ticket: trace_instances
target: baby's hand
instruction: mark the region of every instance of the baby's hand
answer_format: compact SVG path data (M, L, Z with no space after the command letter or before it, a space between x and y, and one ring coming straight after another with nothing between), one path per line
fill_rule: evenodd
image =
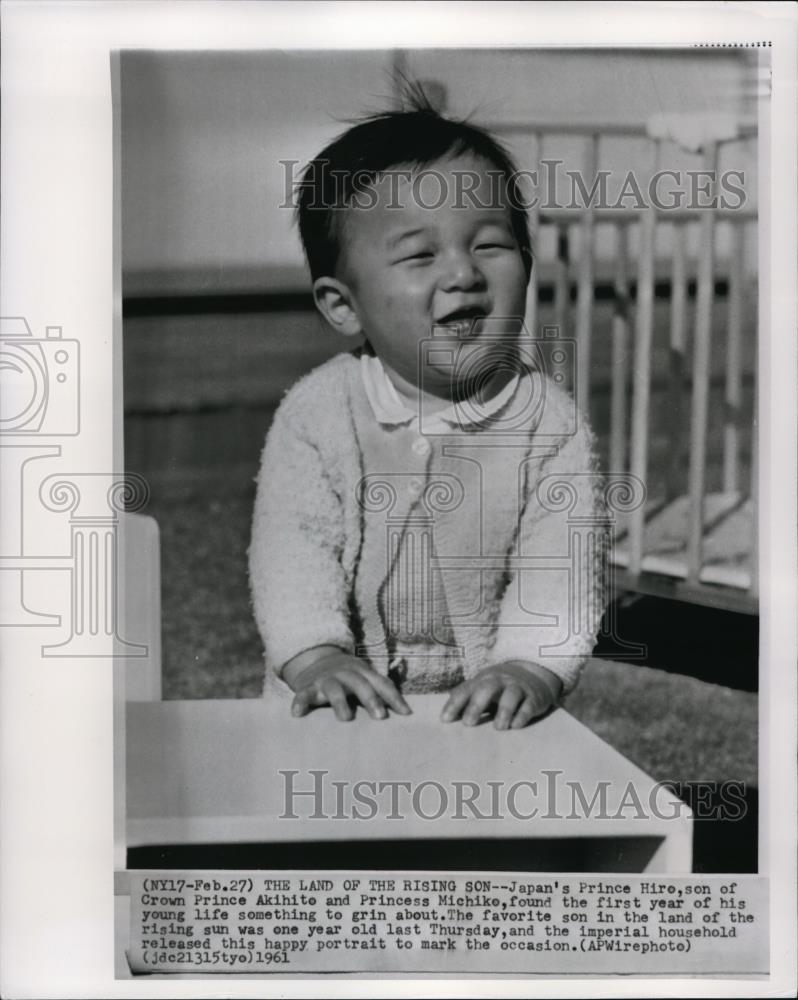
M306 715L312 707L331 705L338 720L348 721L354 718L354 710L349 701L352 696L363 705L374 719L383 719L388 715L386 706L403 715L411 714L411 710L393 683L373 670L362 660L351 655L336 647L319 647L311 652L310 658L305 654L292 660L284 669L283 677L296 694L291 707L292 716L300 717Z
M545 712L557 702L562 689L562 683L554 673L536 663L514 660L486 668L470 679L459 685L452 693L444 707L441 716L442 721L450 723L462 715L464 724L471 726L476 724L490 705L496 704L494 727L499 730L523 728L529 721Z

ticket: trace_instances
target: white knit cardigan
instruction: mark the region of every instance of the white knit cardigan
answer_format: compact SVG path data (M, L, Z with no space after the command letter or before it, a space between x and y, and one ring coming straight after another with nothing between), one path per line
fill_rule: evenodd
M251 592L255 617L264 643L268 677L279 676L282 665L302 650L331 643L366 659L379 673L388 673L392 640L386 625L386 588L391 562L413 531L431 536L465 678L490 665L513 659L533 660L560 676L566 692L573 687L594 644L604 602L603 569L607 527L592 435L574 408L573 400L547 377L527 372L507 409L485 425L422 439L411 426L384 427L376 421L365 393L357 358L340 354L300 380L284 397L267 436L258 477L249 555ZM433 660L426 690L436 690Z

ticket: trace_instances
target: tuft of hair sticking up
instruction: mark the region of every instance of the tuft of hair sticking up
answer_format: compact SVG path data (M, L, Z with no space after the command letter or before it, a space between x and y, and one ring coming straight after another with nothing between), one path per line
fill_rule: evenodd
M468 154L484 161L504 177L512 227L528 271L532 261L530 234L515 162L505 147L486 130L461 119L440 113L421 83L403 79L401 89L401 110L380 112L360 118L323 149L305 168L298 182L296 215L300 236L312 279L335 275L343 240L345 212L355 197L392 169L422 169L443 158Z

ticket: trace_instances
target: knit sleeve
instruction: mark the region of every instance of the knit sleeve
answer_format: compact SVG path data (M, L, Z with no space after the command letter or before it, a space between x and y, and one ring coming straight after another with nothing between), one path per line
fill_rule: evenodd
M277 411L264 448L258 477L249 554L250 586L255 617L264 644L267 667L280 675L285 663L303 650L322 644L336 645L351 651L354 644L349 625L347 584L341 559L344 542L344 524L341 498L336 494L320 450L282 408Z
M500 607L495 641L488 658L492 664L514 659L531 660L549 669L561 679L565 694L574 687L596 641L605 602L605 567L607 530L601 478L597 470L592 435L583 423L573 435L562 439L555 456L527 463L517 544Z

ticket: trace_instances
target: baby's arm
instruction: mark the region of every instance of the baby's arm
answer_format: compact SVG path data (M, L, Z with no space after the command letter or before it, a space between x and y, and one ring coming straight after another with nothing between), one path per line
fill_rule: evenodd
M321 455L294 412L297 407L283 404L274 417L263 453L257 485L249 557L250 583L254 614L264 645L267 667L281 677L284 664L305 650L328 643L351 651L354 645L348 618L346 574L343 567L344 525L342 503L334 490Z
M307 650L295 657L283 667L282 677L295 693L291 711L294 716L303 716L314 707L330 704L337 718L342 721L350 720L355 716L349 698L354 696L369 712L374 719L384 719L387 715L386 705L400 714L410 714L411 710L392 682L374 671L362 660L335 646L326 645Z
M606 530L599 477L596 472L590 433L582 426L574 436L564 439L556 455L528 469L527 494L519 527L517 555L543 558L543 562L511 573L502 599L496 627L496 638L486 666L456 689L444 707L444 722L461 717L466 724L474 724L489 707L496 706L495 728L519 728L547 711L576 685L583 666L594 645L603 605L602 539ZM551 497L568 502L554 503ZM545 568L547 558L553 568Z
M250 550L250 580L255 617L264 642L267 664L295 693L291 712L300 717L316 706L331 704L338 719L352 719L351 698L359 700L376 719L386 716L385 705L405 715L410 710L391 682L372 671L366 662L355 657L348 612L348 585L342 559L345 538L342 502L332 483L321 454L290 407L278 409L264 449L256 496Z

